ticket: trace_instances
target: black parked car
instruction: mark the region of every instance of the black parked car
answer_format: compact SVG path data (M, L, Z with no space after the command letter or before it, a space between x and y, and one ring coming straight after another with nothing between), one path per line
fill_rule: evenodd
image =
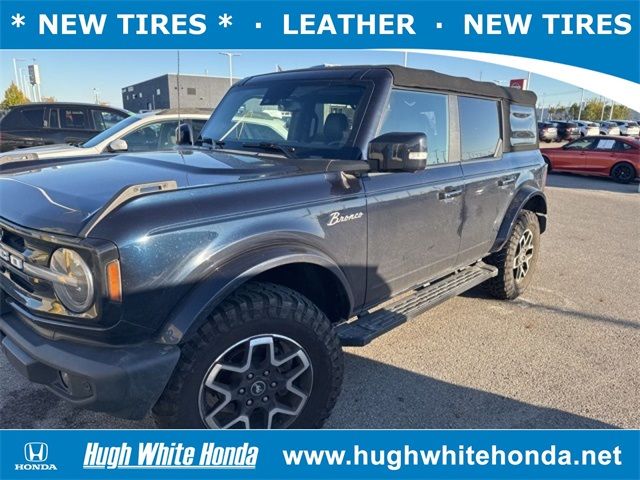
M124 110L92 104L72 103L31 103L11 108L0 120L0 152L21 148L52 144L73 143L82 143L131 115L131 113Z
M3 351L22 374L77 406L138 419L152 409L159 426L198 428L318 428L331 413L344 377L342 346L362 346L443 301L482 283L496 299L516 299L532 281L546 224L545 167L536 136L535 93L400 66L352 66L289 71L252 77L238 82L229 90L195 141L188 123L177 130L181 150L38 162L37 170L0 174L0 337ZM273 128L254 128L250 139L234 132L266 107L292 113L286 136L275 137Z
M580 137L580 132L579 125L572 122L557 121L553 122L557 129L557 141L569 141L574 140Z

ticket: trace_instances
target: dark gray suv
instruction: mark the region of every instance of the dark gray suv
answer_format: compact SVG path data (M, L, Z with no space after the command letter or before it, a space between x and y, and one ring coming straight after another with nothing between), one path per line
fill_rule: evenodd
M355 66L310 69L255 76L239 82L229 91L192 145L190 126L179 127L178 136L185 147L173 152L138 153L40 162L35 170L21 169L0 176L0 329L4 353L21 373L74 404L128 418L142 418L150 409L162 427L257 428L319 427L330 414L340 391L343 374L342 346L362 346L435 305L482 283L497 298L514 299L529 286L538 261L540 234L546 229L545 164L538 148L534 93L431 72L392 66Z
M45 145L82 143L130 116L130 112L100 105L77 103L58 103L33 103L12 107L0 120L0 152L23 148Z

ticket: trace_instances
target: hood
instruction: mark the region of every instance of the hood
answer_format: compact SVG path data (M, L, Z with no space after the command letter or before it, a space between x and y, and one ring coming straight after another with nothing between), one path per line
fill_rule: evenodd
M329 160L288 160L271 156L238 155L217 151L186 150L110 156L96 156L73 161L42 165L18 172L0 175L0 217L24 227L75 236L115 197L129 186L155 182L174 181L178 189L204 185L217 185L263 178L327 171L329 166L336 163Z

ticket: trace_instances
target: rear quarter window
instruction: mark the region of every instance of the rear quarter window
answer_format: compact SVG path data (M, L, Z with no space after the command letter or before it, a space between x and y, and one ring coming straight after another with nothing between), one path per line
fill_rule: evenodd
M514 104L510 104L510 142L512 146L525 145L534 145L537 143L536 124L536 116L534 107Z
M499 105L497 101L468 97L458 97L458 102L461 144L461 159L465 161L492 157L496 155L501 139L500 128Z

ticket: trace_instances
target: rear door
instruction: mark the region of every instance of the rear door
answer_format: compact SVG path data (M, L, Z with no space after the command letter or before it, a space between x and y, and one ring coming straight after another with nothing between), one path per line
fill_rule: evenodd
M374 172L363 178L368 200L368 241L367 304L372 304L427 281L447 272L456 264L459 245L464 187L459 159L455 158L451 162L449 128L450 112L448 95L406 90L393 90L378 134L393 132L423 132L427 134L428 157L426 170L414 172Z
M619 143L615 139L609 138L601 138L599 139L595 139L587 149L583 150L585 164L584 167L584 171L588 173L609 175L611 168L615 162L616 144Z
M59 107L59 116L60 128L57 129L58 143L81 143L99 133L94 129L92 120L88 110L85 106L69 105Z
M502 105L498 100L460 96L458 102L460 137L460 158L465 181L465 195L462 216L461 243L458 262L468 264L480 259L488 253L493 244L503 217L513 195L518 174L509 161L503 158L503 138L501 116Z
M591 173L602 175L610 175L612 167L616 164L623 161L633 164L637 163L638 149L630 144L618 139L604 138L596 140L592 146L592 150L587 153L587 171Z

